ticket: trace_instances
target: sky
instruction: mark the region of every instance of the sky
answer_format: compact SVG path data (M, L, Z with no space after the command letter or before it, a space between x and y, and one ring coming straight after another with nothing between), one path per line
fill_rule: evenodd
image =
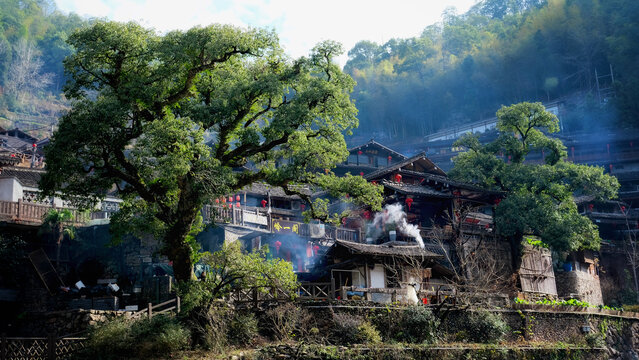
M319 1L299 0L55 0L58 8L65 12L74 12L82 16L102 18L119 21L135 21L160 33L178 29L185 30L197 25L207 25L213 23L222 23L245 27L259 27L273 29L278 33L282 45L290 56L297 58L308 54L314 45L323 40L334 40L343 44L345 53L361 40L368 40L382 44L392 38L407 38L419 35L425 27L441 20L441 14L448 7L455 7L458 13L465 13L477 0L397 0L393 1L369 0L323 0ZM348 58L345 54L337 60L343 66Z

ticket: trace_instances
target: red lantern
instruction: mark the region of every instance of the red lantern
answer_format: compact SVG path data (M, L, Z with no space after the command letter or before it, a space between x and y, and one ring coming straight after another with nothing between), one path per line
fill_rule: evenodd
M429 304L428 303L428 298L426 297L422 299L422 303L425 305Z
M300 207L303 212L305 209L305 204L301 204Z
M411 206L414 200L411 198L406 198L406 200L405 201L407 205L409 210L411 209Z
M360 176L364 176L364 172L360 172L359 174Z
M233 203L231 202L229 202L229 208L233 208Z
M370 182L374 185L377 185L377 181L372 181Z
M342 218L342 222L341 220L342 224L342 225L346 225L346 218Z
M389 155L387 159L388 159L388 165L392 164L391 163L392 157Z
M621 209L622 213L625 213L626 207L625 206L621 206Z
M367 210L366 212L365 210L363 214L365 219L370 219L371 215L370 211Z
M589 211L592 212L594 208L594 204L588 204Z
M351 196L347 193L346 195L345 193L345 197L348 198Z
M314 245L313 248L314 255L317 256L318 252L320 247L318 245Z
M263 199L261 202L262 207L265 208L267 204L267 200Z
M37 144L34 143L33 145L32 143L32 147L35 148L37 147Z
M361 150L357 152L358 155L362 155L363 153Z
M453 194L455 197L459 197L461 196L461 192L459 190L455 190L454 192L453 190Z
M235 197L236 201L238 201L238 203L241 199L240 195L236 195L236 199Z
M226 197L223 197L221 198L223 203L226 203Z
M228 200L229 202L233 202L233 197L231 196L229 196Z
M219 199L215 199L216 204L219 204L220 203Z
M239 207L241 206L240 202L236 202L236 207L240 208Z
M402 179L402 175L398 174L396 174L395 177L395 182L401 183Z
M496 205L499 205L502 199L500 198L496 198L494 201L495 206Z
M280 248L282 244L279 240L277 241L275 241L274 245L277 252L279 253Z

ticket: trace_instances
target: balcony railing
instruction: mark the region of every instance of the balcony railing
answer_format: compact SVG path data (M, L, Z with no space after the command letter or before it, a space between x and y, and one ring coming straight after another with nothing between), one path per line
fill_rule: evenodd
M247 207L233 208L218 206L207 205L202 210L203 219L205 223L216 222L214 223L228 224L245 227L276 233L294 233L303 237L319 237L327 239L351 241L356 242L360 242L360 236L358 230L328 226L324 226L324 232L323 237L313 233L312 227L319 225L278 219L273 217L274 213L269 215L267 209L256 207Z
M48 205L29 203L18 200L18 202L0 201L0 218L1 220L32 225L37 225L42 224L43 219L47 212L55 207ZM87 214L74 209L69 208L73 215L73 222L76 224L81 224L86 222L90 219Z

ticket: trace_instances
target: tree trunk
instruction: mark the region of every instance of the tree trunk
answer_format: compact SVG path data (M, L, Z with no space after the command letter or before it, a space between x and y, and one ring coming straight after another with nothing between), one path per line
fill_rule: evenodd
M181 212L177 215L177 219L169 229L164 237L164 249L163 253L172 261L175 279L178 281L190 281L192 273L191 248L186 241L187 236L191 230L191 227L197 215L197 209L188 211Z

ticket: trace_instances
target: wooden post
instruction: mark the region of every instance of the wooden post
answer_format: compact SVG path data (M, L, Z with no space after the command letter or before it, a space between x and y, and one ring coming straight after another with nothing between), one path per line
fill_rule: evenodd
M148 318L151 319L152 317L152 303L148 303Z
M50 360L55 360L56 358L56 339L54 335L50 334L49 334L47 338L47 359Z
M180 297L178 297L180 296L176 297L176 313L179 314L181 310L181 306Z
M348 300L346 287L344 286L341 287L340 295L342 300Z
M397 301L397 290L395 289L393 289L392 294L392 298L391 300L393 303Z
M330 300L334 300L336 298L335 294L336 290L335 281L334 277L331 276L330 293ZM332 273L331 274L332 276Z
M17 219L19 219L21 218L22 206L22 199L18 199L17 210Z

